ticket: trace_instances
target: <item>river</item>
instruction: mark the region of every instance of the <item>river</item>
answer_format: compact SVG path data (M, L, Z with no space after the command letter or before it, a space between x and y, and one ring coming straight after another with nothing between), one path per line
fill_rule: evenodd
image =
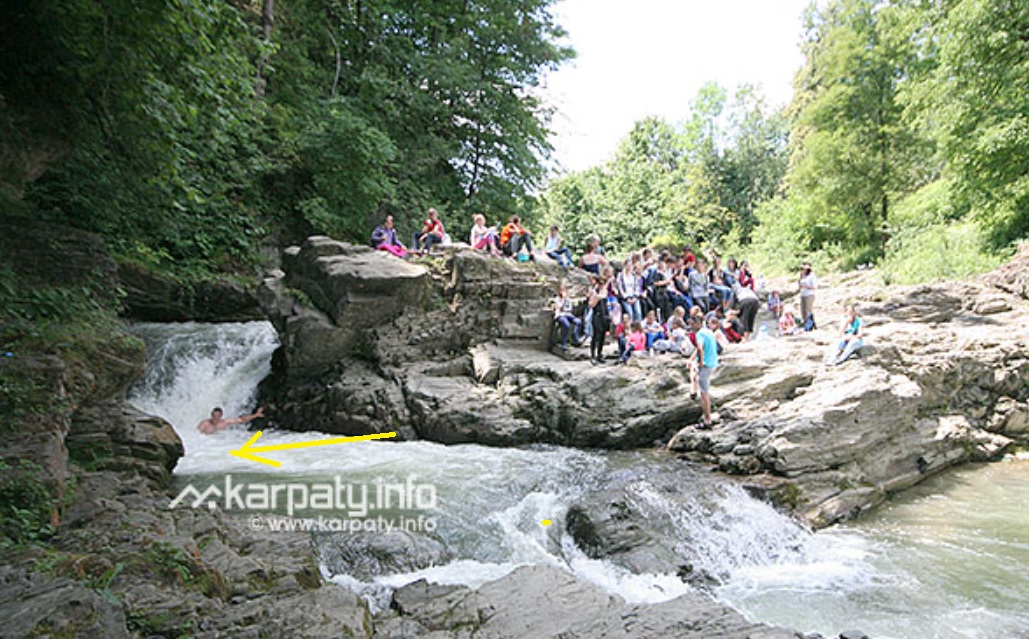
M445 544L453 560L421 570L359 578L322 566L326 577L363 595L376 610L387 604L391 589L421 578L440 583L478 585L500 577L520 565L544 563L559 566L634 603L670 600L692 588L673 574L636 574L609 561L586 558L564 531L565 510L615 479L630 480L635 495L654 515L639 524L659 526L692 565L720 579L712 594L754 620L835 636L847 628L860 628L876 639L1029 638L1029 456L952 471L923 484L855 522L812 533L728 481L655 451L595 452L548 446L499 449L469 445L443 446L426 442L366 442L275 453L282 469L261 468L228 454L252 435L240 429L202 437L194 426L218 405L230 416L253 409L257 383L268 373L277 337L268 323L138 325L135 330L148 343L147 377L133 391L131 400L138 408L168 418L182 438L187 452L175 471L177 484L219 482L226 473L245 481L324 481L339 475L351 482L400 484L407 481L434 488L431 536ZM317 433L266 432L260 444L299 442L323 437Z

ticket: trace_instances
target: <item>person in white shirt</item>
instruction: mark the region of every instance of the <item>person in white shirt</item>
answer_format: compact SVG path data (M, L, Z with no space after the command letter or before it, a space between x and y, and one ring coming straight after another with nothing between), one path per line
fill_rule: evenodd
M639 322L643 320L641 300L643 293L643 281L641 276L637 273L635 264L629 261L617 277L616 286L625 313L631 317L632 321Z
M815 296L818 285L817 279L814 273L810 263L805 262L802 266L799 283L800 290L801 312L800 322L805 323L814 312Z
M474 249L481 250L489 250L492 256L499 256L499 238L495 227L487 227L485 217L481 214L475 214L473 217L473 226L470 232L469 243Z
M562 266L568 269L572 264L572 257L570 249L566 246L563 246L563 240L559 232L559 228L556 224L551 227L545 243L545 254L552 259L556 261Z

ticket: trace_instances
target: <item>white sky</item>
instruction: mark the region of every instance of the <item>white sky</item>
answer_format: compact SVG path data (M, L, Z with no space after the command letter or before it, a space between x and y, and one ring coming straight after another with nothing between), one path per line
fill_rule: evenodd
M578 171L608 160L635 122L652 114L676 123L687 117L689 104L704 83L714 80L731 92L737 85L747 82L760 85L770 104L786 104L792 95L791 80L804 61L799 49L802 12L811 0L562 0L553 8L558 21L569 33L568 41L579 55L547 78L543 93L547 102L558 109L553 119L555 159L560 169Z

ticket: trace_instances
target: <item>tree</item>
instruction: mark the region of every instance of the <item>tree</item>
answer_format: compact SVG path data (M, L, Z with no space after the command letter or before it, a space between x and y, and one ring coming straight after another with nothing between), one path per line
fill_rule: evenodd
M653 116L637 122L608 163L554 180L539 198L543 221L559 225L578 242L594 232L603 236L605 246L619 253L635 250L657 239L668 244L695 243L721 245L731 233L738 244L742 226L751 229L755 223L754 207L777 191L785 162L785 135L782 114L767 115L758 89L744 86L737 92L727 123L723 115L728 98L727 91L712 82L702 87L690 105L690 115L680 127Z
M788 165L788 123L781 109L770 110L756 87L746 85L737 90L729 117L729 138L722 162L722 190L721 199L727 209L733 212L734 226L741 242L748 243L757 222L755 213L757 205L775 196L779 190Z
M811 203L817 218L806 221L814 228L812 249L834 242L868 251L869 256L881 255L887 239L886 223L894 196L912 187L908 167L920 142L902 119L903 108L897 99L898 85L905 80L912 51L908 42L898 33L895 7L872 0L835 0L823 9L813 7L806 16L805 65L796 78L792 110L794 118L792 163L787 179L791 192Z
M939 64L920 97L920 103L944 151L957 195L977 212L978 217L988 228L995 244L1000 246L1029 234L1029 4L1010 0L960 0L950 5L939 25Z

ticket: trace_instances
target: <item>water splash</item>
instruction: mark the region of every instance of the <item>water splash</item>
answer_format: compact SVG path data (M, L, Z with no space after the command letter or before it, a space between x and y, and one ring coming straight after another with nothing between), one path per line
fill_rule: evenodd
M227 454L250 436L243 428L202 437L194 428L218 404L231 416L252 410L258 382L267 374L277 337L268 323L141 325L135 330L146 340L150 359L146 377L133 391L131 400L138 408L167 418L183 438L187 452L175 474L191 478L235 472L261 477L318 479L344 473L349 481L400 480L412 474L439 487L438 536L456 559L445 564L363 582L323 565L324 576L363 595L376 610L387 607L392 590L422 578L438 583L477 587L527 564L554 564L632 603L655 603L672 599L692 588L673 574L636 574L612 562L588 558L564 531L564 515L571 505L628 474L632 479L627 497L641 514L640 525L653 526L692 565L722 580L713 593L753 619L833 636L845 627L860 627L880 639L910 637L914 627L922 638L963 639L1024 636L1029 619L1024 603L1029 581L1021 568L1029 564L1029 458L1024 452L984 469L967 469L929 483L865 521L813 534L732 484L706 474L692 474L679 462L659 455L636 453L599 453L544 446L522 449L446 446L425 442L370 442L292 452L285 470L269 474ZM267 432L261 443L305 441L321 433ZM555 521L550 527L540 525L542 518Z
M183 441L187 453L175 471L180 474L224 467L229 451L245 440L245 431L241 430L206 436L196 432L196 425L208 416L214 407L222 407L226 416L236 416L255 409L257 385L270 371L271 356L278 344L277 335L269 322L249 322L222 324L139 324L132 331L146 342L148 359L145 377L130 390L129 402L141 410L162 417L170 422Z

